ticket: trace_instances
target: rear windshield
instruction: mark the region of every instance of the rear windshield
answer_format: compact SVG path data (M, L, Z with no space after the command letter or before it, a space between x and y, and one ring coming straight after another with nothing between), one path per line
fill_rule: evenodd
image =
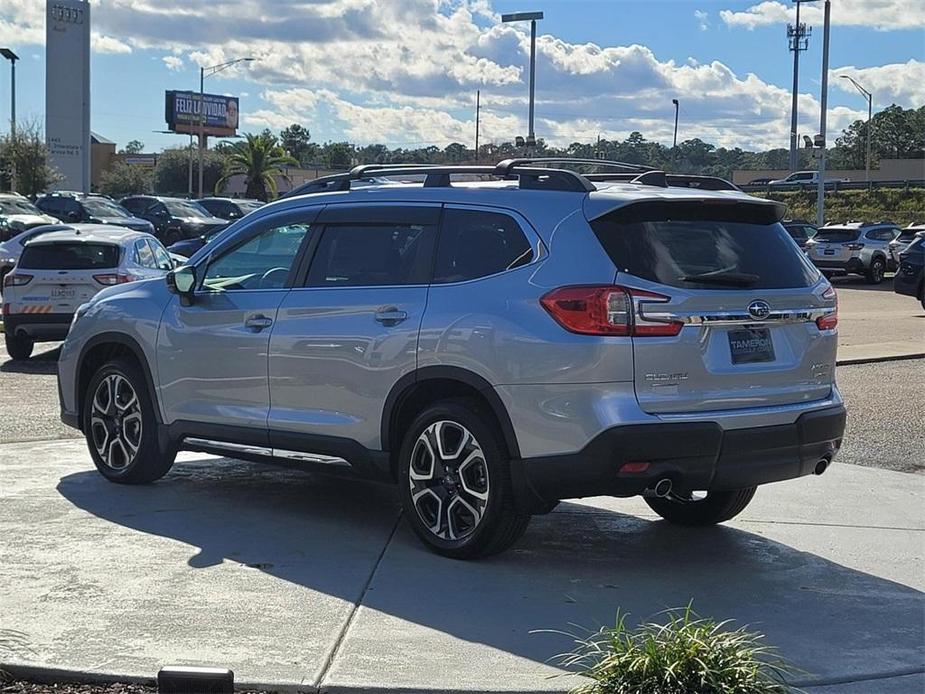
M798 248L782 225L769 217L769 210L759 210L755 215L739 206L732 206L727 210L711 210L696 204L654 204L646 203L615 211L591 223L596 235L614 263L621 271L668 286L709 289L745 289L804 288L818 280L818 273Z
M898 237L897 236L897 240L905 242L911 241L916 237L917 233L920 233L921 229L905 229L907 230L902 230Z
M105 269L117 267L119 263L120 249L114 244L69 242L70 243L47 243L31 244L26 246L20 259L18 266L24 269L51 269L74 270Z
M842 243L854 241L860 236L860 229L846 228L824 228L819 230L814 238L817 241L836 243Z

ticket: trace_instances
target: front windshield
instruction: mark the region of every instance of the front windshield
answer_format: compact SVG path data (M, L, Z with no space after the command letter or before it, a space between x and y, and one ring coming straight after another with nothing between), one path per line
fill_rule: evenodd
M191 201L175 200L165 200L164 203L171 215L180 218L208 218L212 216L206 209L197 203Z
M105 217L126 218L131 216L129 212L117 204L108 200L97 198L89 198L82 201L85 208L90 215L100 217Z
M34 215L42 215L43 213L30 202L28 200L12 199L0 199L0 213L7 215L27 214Z

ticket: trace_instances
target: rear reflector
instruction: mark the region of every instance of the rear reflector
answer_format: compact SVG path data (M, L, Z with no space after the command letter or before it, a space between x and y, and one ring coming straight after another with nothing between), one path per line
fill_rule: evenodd
M3 287L22 286L28 284L33 279L32 275L11 272L4 277Z
M621 466L619 470L620 473L641 473L647 471L650 465L650 462L628 462Z
M559 324L568 331L579 334L605 336L675 336L682 330L683 322L657 322L644 319L639 305L649 303L664 303L670 301L670 297L642 290L613 285L594 285L590 286L566 286L551 291L540 299L540 303Z

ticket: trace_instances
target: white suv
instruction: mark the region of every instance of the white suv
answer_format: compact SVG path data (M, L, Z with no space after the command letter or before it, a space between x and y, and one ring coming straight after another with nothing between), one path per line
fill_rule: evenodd
M101 225L74 225L64 230L49 232L27 242L15 267L3 279L3 314L6 348L12 359L28 359L36 342L64 340L77 308L106 286L162 276L174 266L164 247L150 234Z

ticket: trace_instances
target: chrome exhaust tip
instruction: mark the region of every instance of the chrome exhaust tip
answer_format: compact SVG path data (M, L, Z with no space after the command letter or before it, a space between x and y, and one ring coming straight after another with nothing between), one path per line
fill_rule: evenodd
M647 488L644 492L644 496L660 498L666 498L671 494L672 488L672 482L669 478L664 478L655 483L652 487Z

